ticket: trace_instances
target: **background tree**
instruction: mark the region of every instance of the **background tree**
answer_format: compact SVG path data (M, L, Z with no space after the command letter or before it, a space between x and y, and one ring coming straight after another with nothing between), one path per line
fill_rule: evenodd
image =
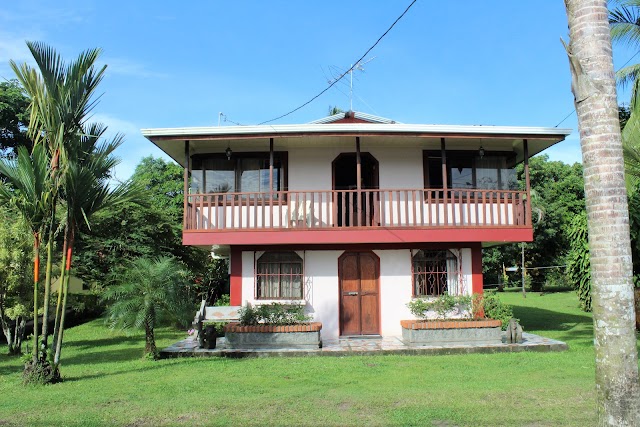
M99 289L109 285L129 262L141 257L149 258L172 257L178 260L189 272L198 297L206 299L211 303L223 293L228 291L228 272L226 260L213 260L208 252L199 248L184 246L182 240L183 190L184 186L182 169L177 165L158 158L146 157L138 164L131 179L134 185L146 189L143 199L148 202L142 206L131 204L125 204L106 209L93 218L90 231L85 225L80 228L77 244L77 275L88 283L95 283Z
M592 305L595 336L597 411L599 425L634 426L640 425L640 393L638 379L638 364L634 317L634 306L629 219L624 174L624 167L609 27L606 0L565 0L571 41L566 47L572 76L572 88L578 120L583 158L592 283Z
M38 361L39 350L38 331L38 302L40 274L40 248L45 226L51 215L51 191L49 177L49 158L43 146L36 146L30 155L26 147L19 146L16 160L0 159L0 174L6 179L6 183L0 182L0 203L6 204L20 214L21 218L32 233L33 251L33 356L32 365L36 365Z
M143 329L145 333L145 356L157 358L158 354L155 341L155 327L172 322L184 325L190 321L196 306L191 304L188 313L185 309L184 301L190 301L188 287L189 287L188 274L174 259L167 257L155 258L157 259L140 258L129 263L118 279L116 284L107 288L103 296L104 300L109 304L107 314L107 323L111 328L130 329Z
M534 241L525 245L527 267L564 265L570 240L568 235L572 218L584 211L584 184L582 176L582 166L578 163L571 165L558 161L549 161L547 154L530 158L530 172L531 188L538 196L538 204L544 208L544 220L534 222ZM483 250L483 267L488 281L496 280L502 273L502 266L518 266L521 262L521 244L509 244ZM529 269L532 290L541 290L544 283L562 270L546 269ZM524 186L524 165L517 165L516 170L520 184Z
M27 129L29 125L29 101L28 97L24 94L24 90L17 80L0 81L0 157L15 156L17 147L24 146L31 149L32 145L31 141L27 135Z
M25 332L26 321L29 316L29 307L33 305L33 297L31 292L33 280L30 265L32 261L32 249L28 242L31 238L24 223L20 220L16 221L18 213L0 205L0 221L3 225L0 229L0 325L7 341L9 354L21 354L21 347Z

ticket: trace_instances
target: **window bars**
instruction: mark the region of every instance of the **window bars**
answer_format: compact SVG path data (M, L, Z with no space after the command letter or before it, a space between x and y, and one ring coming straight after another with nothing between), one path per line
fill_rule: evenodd
M447 293L451 295L459 295L463 293L463 289L459 280L458 258L449 250L418 250L412 257L412 266L413 292L414 296L438 296Z

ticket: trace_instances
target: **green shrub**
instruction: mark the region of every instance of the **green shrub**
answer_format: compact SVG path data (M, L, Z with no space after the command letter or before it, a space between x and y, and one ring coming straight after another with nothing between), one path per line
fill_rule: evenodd
M572 286L577 292L580 303L580 307L587 312L591 312L591 281L590 258L588 240L588 233L586 213L582 213L574 218L571 222L571 227L569 232L570 246L567 256L567 275Z
M407 305L413 315L419 318L427 318L430 312L434 312L437 319L443 319L447 318L452 310L457 310L459 315L465 318L471 317L473 312L472 307L472 297L464 295L456 296L444 294L437 297L427 298L416 298L411 300Z
M223 294L215 301L214 305L217 306L230 306L230 295L228 294Z
M502 330L506 330L508 324L510 319L513 318L513 310L511 306L502 302L495 293L487 293L482 299L482 305L484 309L484 314L486 318L498 320L502 321Z
M253 306L249 304L239 310L239 321L241 325L255 325L259 324L280 325L290 325L303 323L311 320L311 317L305 314L303 305L295 304L290 304L272 303L263 305Z

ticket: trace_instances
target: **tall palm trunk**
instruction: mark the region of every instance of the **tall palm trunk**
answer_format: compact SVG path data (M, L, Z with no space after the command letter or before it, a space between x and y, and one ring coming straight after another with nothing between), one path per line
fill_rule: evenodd
M593 312L595 340L597 411L599 425L640 426L639 409L638 361L633 319L632 261L631 256L627 199L624 176L624 168L612 57L612 52L606 0L565 0L570 33L570 42L567 48L572 76L572 87L578 119L582 149L592 277Z
M52 276L53 254L54 227L55 225L55 203L54 205L51 220L49 227L47 239L47 261L45 273L43 312L42 339L42 350L43 354L41 358L46 359L49 332L48 328L49 320L49 315L50 297Z
M65 231L63 243L61 264L60 275L58 281L58 287L56 309L54 321L53 337L51 344L51 356L55 353L57 338L59 333L60 323L60 315L62 306L63 292L63 283L65 279L66 275L66 264L68 245L67 232Z
M33 300L33 358L34 364L38 359L38 310L39 275L40 269L40 233L34 233L34 277Z
M61 352L64 330L64 325L66 314L66 309L68 294L69 283L71 267L74 239L74 229L73 225L70 225L68 231L68 236L66 237L67 245L65 269L64 280L61 280L60 285L59 294L62 293L62 301L60 309L60 319L55 344L55 352L53 361L55 367L58 367L60 362Z

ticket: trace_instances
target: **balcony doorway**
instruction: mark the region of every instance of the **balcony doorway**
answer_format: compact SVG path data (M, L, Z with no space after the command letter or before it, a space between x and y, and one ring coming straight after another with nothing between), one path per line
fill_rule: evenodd
M356 153L340 153L332 163L333 188L334 192L334 210L337 216L334 222L338 227L372 226L377 220L378 206L378 192L366 191L379 189L379 163L370 153L364 152L360 154L361 160L361 193L357 193L357 160Z

